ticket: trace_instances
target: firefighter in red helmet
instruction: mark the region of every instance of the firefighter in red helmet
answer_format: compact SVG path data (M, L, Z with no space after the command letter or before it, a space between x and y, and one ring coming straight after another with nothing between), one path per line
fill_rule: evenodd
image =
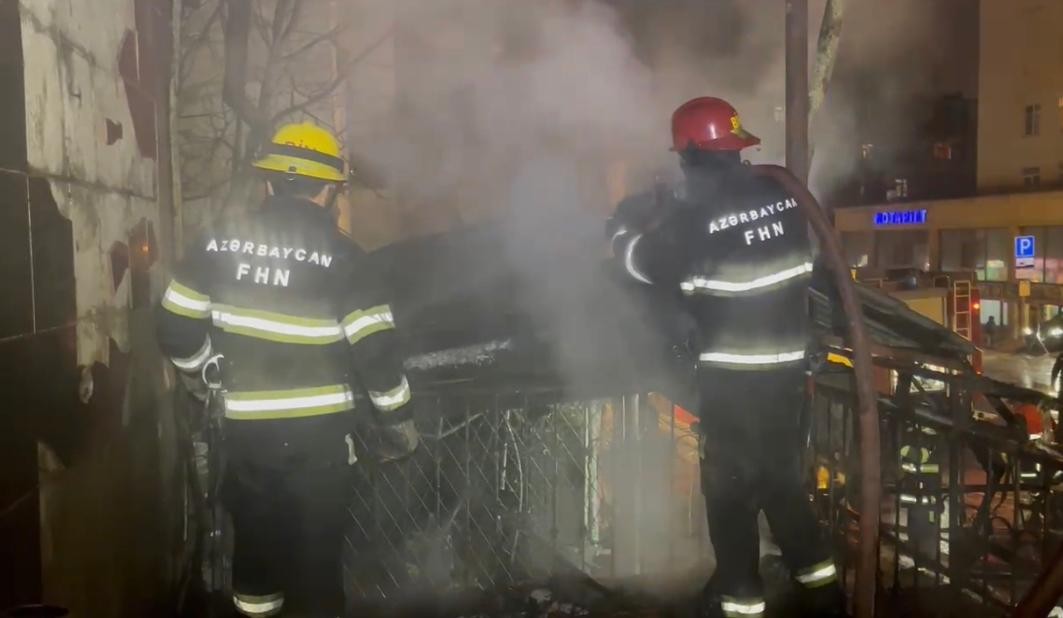
M637 282L678 294L695 321L700 425L705 442L701 464L702 484L718 568L706 588L705 612L715 616L760 616L766 611L759 566L758 514L763 510L793 578L801 585L808 616L842 615L844 605L833 560L806 493L801 472L801 410L805 403L807 360L811 326L807 310L814 258L806 221L795 199L777 183L741 162L740 151L761 141L745 130L736 109L721 99L701 96L678 107L672 118L673 150L679 154L685 181L668 195L667 208L657 208L657 222L649 226L628 213L645 212L637 198L624 200L611 224L612 249L621 270Z

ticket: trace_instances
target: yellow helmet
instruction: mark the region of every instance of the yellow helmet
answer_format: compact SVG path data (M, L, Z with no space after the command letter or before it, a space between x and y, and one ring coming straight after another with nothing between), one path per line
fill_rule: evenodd
M342 182L346 180L345 164L340 155L340 144L337 138L327 130L310 123L295 123L284 125L278 130L265 150L264 156L251 164L256 168L267 171L283 173L332 182Z

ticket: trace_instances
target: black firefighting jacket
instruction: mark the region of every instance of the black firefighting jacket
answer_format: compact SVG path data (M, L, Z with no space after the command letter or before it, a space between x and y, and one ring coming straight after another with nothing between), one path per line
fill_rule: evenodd
M394 424L411 418L411 393L398 353L392 313L371 273L360 272L362 252L337 229L328 211L306 200L270 197L260 210L222 220L188 248L163 296L158 314L158 336L163 350L179 370L197 375L210 358L221 355L226 440L235 454L271 462L347 458L345 436L352 430L355 401L366 393L381 424Z
M648 195L638 196L621 204L609 228L614 255L623 272L640 283L658 285L680 294L699 326L697 347L700 368L775 369L803 364L809 339L808 290L812 277L814 258L806 221L795 200L771 179L755 174L748 166L738 166L725 174L708 179L695 177L669 195L666 205ZM640 227L627 222L652 220L652 225Z

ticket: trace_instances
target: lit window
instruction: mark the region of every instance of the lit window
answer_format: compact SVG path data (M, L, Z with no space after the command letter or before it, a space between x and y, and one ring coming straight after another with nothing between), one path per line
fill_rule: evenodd
M869 160L872 156L874 145L869 143L860 145L861 154L861 158L865 160Z
M896 178L895 183L896 193L898 198L908 198L908 180L905 178Z
M942 142L936 142L933 149L934 158L940 160L951 160L953 157L952 148L950 144Z
M780 106L776 106L774 109L774 119L776 123L782 123L785 119L785 114L784 107ZM1061 98L1061 109L1063 109L1063 98Z
M1041 108L1040 104L1026 105L1024 114L1025 124L1024 136L1038 136L1040 132L1040 114Z
M1040 167L1027 167L1022 169L1023 181L1024 187L1028 189L1034 189L1040 186Z

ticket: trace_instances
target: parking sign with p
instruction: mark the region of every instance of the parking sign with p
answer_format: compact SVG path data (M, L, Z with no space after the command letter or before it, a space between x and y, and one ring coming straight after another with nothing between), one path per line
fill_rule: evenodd
M1034 268L1035 246L1035 237L1031 235L1025 236L1015 236L1015 269Z

